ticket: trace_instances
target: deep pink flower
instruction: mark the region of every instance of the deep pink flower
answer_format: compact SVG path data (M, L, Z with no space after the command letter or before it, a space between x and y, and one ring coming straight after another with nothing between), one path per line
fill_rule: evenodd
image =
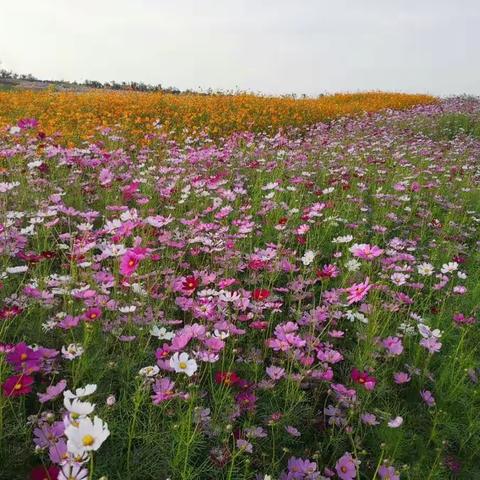
M38 126L38 122L39 121L34 118L24 118L19 120L17 125L22 129L32 129L37 127Z
M132 275L137 269L141 260L143 260L146 256L146 249L135 247L136 248L129 249L123 256L120 263L120 272L123 276L128 277Z
M60 470L58 466L54 465L49 466L48 468L42 465L37 467L33 468L30 473L30 480L57 480Z
M20 342L22 343L17 344L12 351L8 353L6 358L8 363L14 368L25 373L31 373L39 370L41 365L42 357L40 352L34 350L28 346L24 342Z
M354 381L355 382L363 385L366 390L373 390L375 387L376 383L376 379L368 374L367 372L363 372L355 368L354 368L351 373L351 377Z
M26 375L13 375L5 380L2 386L3 390L5 396L10 397L16 397L26 395L32 391L32 385L34 381L33 377Z
M102 313L101 309L97 307L93 307L84 312L83 316L84 320L88 322L92 322L96 320L101 317Z
M268 289L258 288L254 290L253 289L252 296L253 300L260 301L266 300L270 295L271 292Z

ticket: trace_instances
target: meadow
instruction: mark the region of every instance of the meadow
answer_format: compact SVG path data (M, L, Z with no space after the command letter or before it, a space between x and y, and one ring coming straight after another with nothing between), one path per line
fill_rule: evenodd
M357 94L309 100L148 94L0 92L0 385L0 479L67 480L145 479L166 480L409 480L480 479L479 359L480 237L480 99L462 97L448 99L390 94Z

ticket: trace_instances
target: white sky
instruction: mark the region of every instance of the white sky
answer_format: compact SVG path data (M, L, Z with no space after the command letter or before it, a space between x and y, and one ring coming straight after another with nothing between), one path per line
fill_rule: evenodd
M314 95L327 92L369 90L375 89L433 93L441 95L467 93L480 95L480 0L0 0L0 55L1 67L47 79L140 81L181 88L241 89L272 94L293 93Z

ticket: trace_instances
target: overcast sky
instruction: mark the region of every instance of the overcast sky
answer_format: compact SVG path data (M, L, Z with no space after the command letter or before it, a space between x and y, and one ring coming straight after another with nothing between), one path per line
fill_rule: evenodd
M240 89L272 94L293 93L315 95L319 93L378 89L439 94L480 93L480 0L4 0L0 0L0 55L1 67L47 79L140 81L187 89Z

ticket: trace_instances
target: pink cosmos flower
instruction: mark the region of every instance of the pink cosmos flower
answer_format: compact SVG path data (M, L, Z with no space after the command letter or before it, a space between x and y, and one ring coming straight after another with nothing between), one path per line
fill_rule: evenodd
M429 338L424 338L420 341L420 345L427 349L430 353L434 353L439 352L442 346L442 343L438 341L438 339L434 336L433 336Z
M156 405L169 400L175 396L174 389L174 385L176 384L167 377L157 380L153 387L154 395L151 396L153 403Z
M45 402L53 400L59 395L63 392L66 387L66 380L61 380L55 385L54 385L47 387L47 389L45 393L37 393L40 403L45 403Z
M403 347L401 339L398 337L394 337L390 336L383 340L382 345L387 349L389 354L393 356L397 356L401 354L403 351Z
M368 244L354 244L350 249L350 250L354 257L355 257L370 261L383 254L383 250L376 246L372 246Z
M348 294L348 303L349 305L363 300L373 285L369 283L369 278L367 277L364 282L352 285L352 286L346 289L346 291Z
M378 425L379 423L375 415L367 412L367 413L362 414L361 417L362 422L366 425L373 426Z
M393 374L394 380L394 382L397 384L402 384L410 382L411 378L409 374L405 372L397 372Z
M356 478L357 474L357 470L358 460L355 460L349 452L347 452L336 462L335 469L339 478L342 480L352 480Z
M266 368L266 372L271 379L274 380L279 380L285 375L285 371L282 367L271 366Z
M400 480L400 476L396 471L394 467L390 466L382 465L379 470L378 472L382 480Z
M435 406L436 402L434 397L432 393L428 390L422 390L420 394L423 400L427 405L428 407L432 407Z
M387 423L390 428L396 428L400 427L403 423L403 418L400 416L398 416L393 419L392 419Z
M475 323L476 321L475 317L472 316L468 317L461 313L454 313L453 318L454 322L458 325L470 325Z

